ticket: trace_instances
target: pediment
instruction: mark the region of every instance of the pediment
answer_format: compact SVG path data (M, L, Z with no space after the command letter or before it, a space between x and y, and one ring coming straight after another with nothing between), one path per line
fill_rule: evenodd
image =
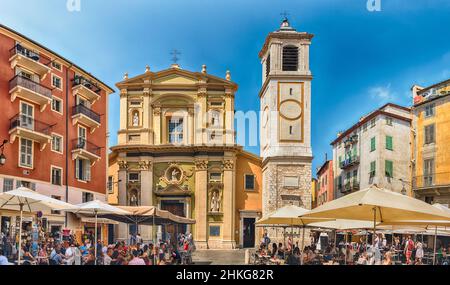
M154 78L153 83L158 84L195 84L199 81L198 80L187 76L174 73L175 74L171 74L159 77Z

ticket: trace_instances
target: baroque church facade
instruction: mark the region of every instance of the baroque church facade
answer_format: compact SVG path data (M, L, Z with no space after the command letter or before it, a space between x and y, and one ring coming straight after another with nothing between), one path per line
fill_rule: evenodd
M200 72L184 70L177 63L165 70L152 72L148 66L143 74L133 77L124 76L123 80L115 85L120 89L120 128L118 132L118 144L113 147L109 159L109 203L118 205L139 206L151 205L195 220L196 224L185 226L139 226L138 230L132 225L116 225L113 236L117 239L127 239L130 233L139 232L145 240L152 240L155 236L162 238L169 233L172 237L179 232L192 231L197 248L226 249L241 247L254 247L259 241L262 229L255 227L255 222L262 216L288 203L294 203L310 209L311 162L312 158L310 143L310 86L311 76L308 65L308 51L311 35L296 32L285 19L278 31L269 34L260 53L263 69L263 86L260 93L262 119L260 132L261 138L261 157L245 151L235 143L234 112L234 103L238 85L232 81L229 70L223 79L208 73L204 64Z

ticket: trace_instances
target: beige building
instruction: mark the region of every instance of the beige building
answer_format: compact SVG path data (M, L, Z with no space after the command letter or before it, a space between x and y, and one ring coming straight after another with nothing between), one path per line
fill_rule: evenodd
M180 232L192 231L198 248L234 248L238 245L254 247L256 238L255 221L260 215L260 159L248 154L235 144L234 117L234 97L238 86L231 81L229 71L224 79L208 74L204 65L201 72L193 72L181 69L176 63L168 69L157 72L151 72L148 67L144 74L131 78L126 77L116 85L120 90L120 129L118 133L118 145L113 147L110 157L109 200L112 204L127 205L154 205L178 215L196 219L196 224L192 226L167 226L163 231L161 227L153 229L149 226L141 226L138 230L145 240L152 240L155 234L158 238L169 233L173 236ZM116 238L125 239L136 230L132 224L128 227L122 224L116 230ZM241 162L241 166L236 167L237 161ZM240 198L237 208L236 197Z

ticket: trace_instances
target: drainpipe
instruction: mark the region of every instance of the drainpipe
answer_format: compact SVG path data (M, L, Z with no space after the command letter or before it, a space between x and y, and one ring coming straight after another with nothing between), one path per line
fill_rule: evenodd
M65 86L65 139L65 169L64 173L65 177L65 202L68 203L69 186L68 185L68 177L69 155L69 109L69 103L68 105L69 99L69 70L72 68L73 64L71 64L66 68L66 72L65 77L66 77ZM65 221L64 223L66 229L68 225L68 213L66 210L65 215Z

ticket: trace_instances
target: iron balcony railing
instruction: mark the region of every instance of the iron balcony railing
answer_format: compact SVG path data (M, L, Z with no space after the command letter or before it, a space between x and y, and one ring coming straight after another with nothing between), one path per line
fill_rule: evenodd
M358 164L360 160L359 156L355 155L347 158L343 161L341 161L340 166L341 169L344 169L352 166Z
M80 76L76 75L72 81L72 82L73 87L80 85L82 85L87 88L96 93L99 94L101 90L98 86L98 85L85 78L82 76Z
M19 113L10 119L10 130L20 127L40 133L47 135L50 135L53 125L48 124L37 120L27 115L21 114Z
M25 56L30 59L35 60L33 61L39 62L41 58L40 55L24 47L20 44L16 44L11 50L10 48L10 57L15 56L13 55L19 54ZM49 60L45 60L47 61L42 64L46 65L50 64L51 61Z
M52 90L49 88L24 76L19 74L18 74L9 81L9 86L10 90L18 86L25 88L51 99L52 97Z
M100 115L87 107L83 105L79 104L79 105L74 106L72 110L72 115L81 114L85 115L86 116L100 124Z
M98 146L90 142L83 138L72 139L72 150L78 150L82 149L87 151L88 152L100 157L101 153L101 147Z
M450 172L443 172L439 173L432 173L424 175L418 176L413 177L412 182L413 188L417 189L417 188L436 187L445 186L449 186L450 188Z

